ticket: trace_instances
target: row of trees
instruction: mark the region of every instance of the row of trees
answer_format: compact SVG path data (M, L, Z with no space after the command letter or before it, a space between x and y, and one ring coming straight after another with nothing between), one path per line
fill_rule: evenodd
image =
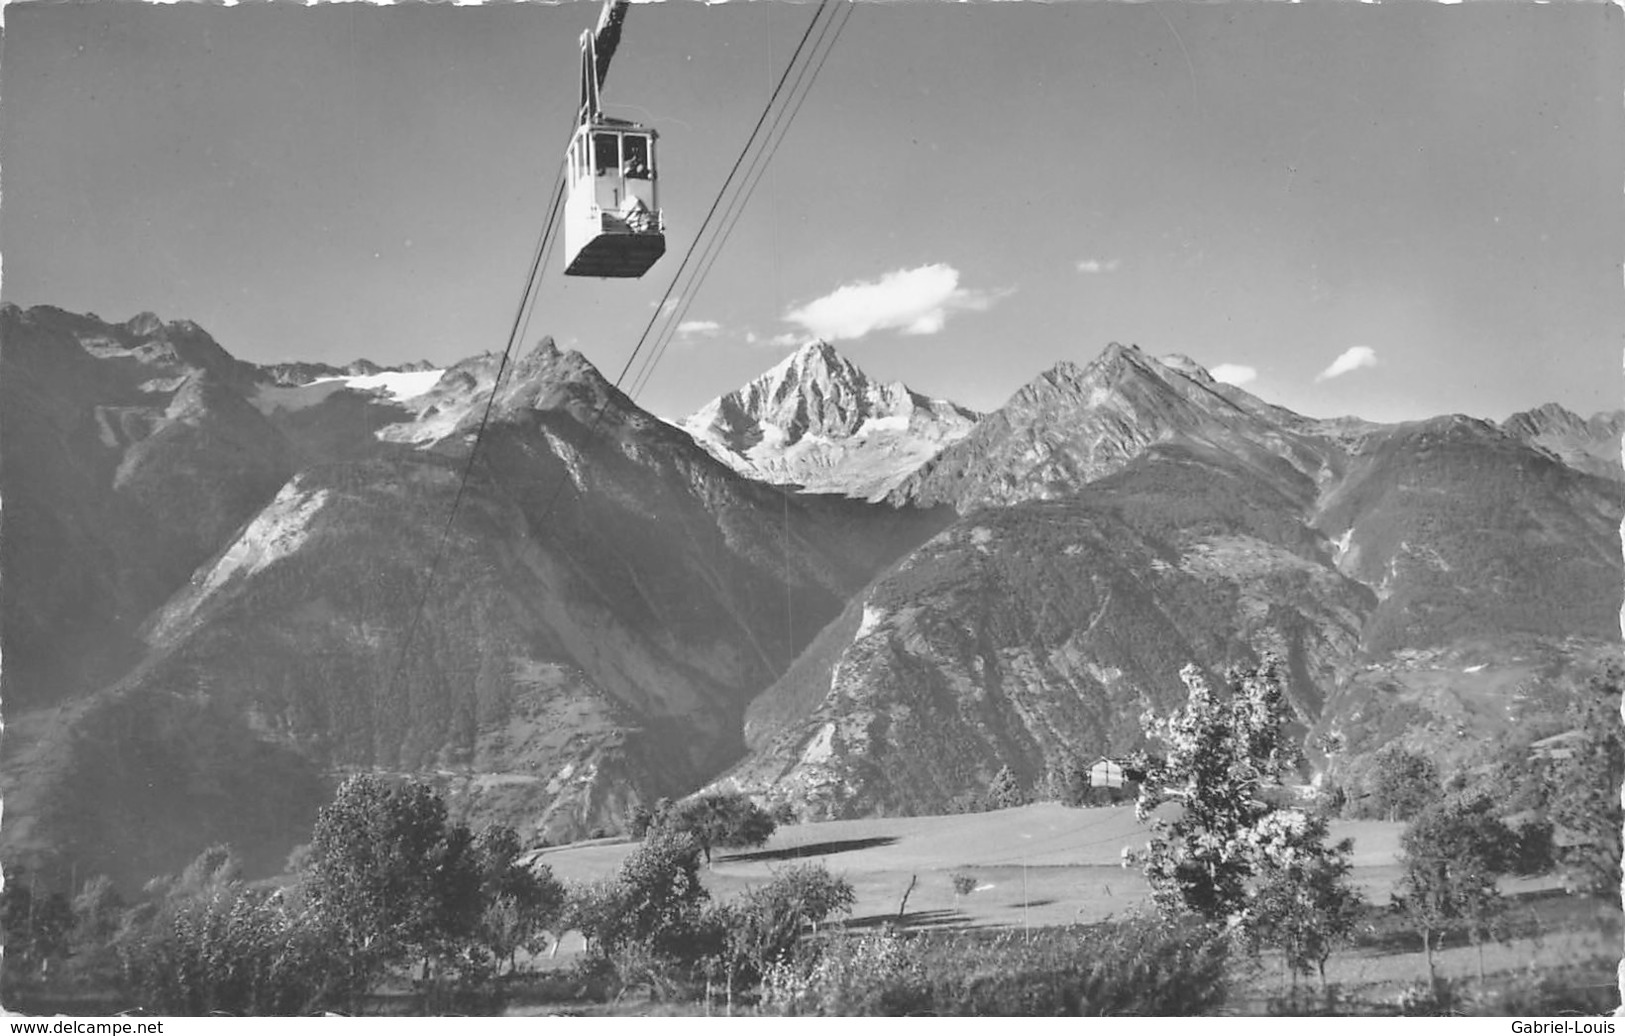
M168 1013L295 1014L326 1007L356 1012L387 977L411 970L424 1008L432 1011L489 992L523 949L538 951L560 928L566 891L547 868L527 865L515 831L495 824L475 835L466 825L449 823L443 801L429 787L415 782L393 783L366 774L345 781L331 804L320 810L312 842L294 855L296 882L284 888L247 883L235 856L224 846L206 851L179 876L148 883L143 900L124 913L111 942L125 986L146 1007Z
M180 874L149 882L136 904L124 904L104 877L89 883L77 897L36 896L28 883L9 874L0 911L13 978L19 965L39 974L49 962L71 958L82 975L114 976L142 1007L170 1014L288 1015L328 1009L362 1013L369 996L388 984L415 988L421 1011L487 1006L523 953L541 953L567 931L580 931L588 942L583 974L667 992L675 985L711 983L729 994L757 982L769 963L791 959L803 933L851 908L853 889L818 866L794 867L724 903L713 903L698 874L714 847L758 844L772 834L774 820L742 795L713 795L666 807L615 877L568 888L527 856L514 829L493 825L478 833L449 820L441 797L424 784L360 776L348 779L318 816L312 841L290 859L296 880L282 887L244 881L240 862L228 847L209 848Z
M1170 716L1141 718L1148 739L1161 750L1137 754L1128 767L1142 777L1136 815L1153 829L1147 849L1124 860L1140 863L1158 906L1168 915L1193 914L1224 925L1255 951L1267 945L1279 949L1293 976L1318 973L1323 986L1328 956L1351 939L1367 906L1349 881L1351 841L1329 844L1327 813L1296 808L1272 793L1299 762L1299 751L1290 739L1278 661L1269 660L1255 669L1230 672L1224 694L1216 693L1194 666L1182 671L1188 700ZM1625 775L1625 740L1620 723L1621 674L1614 670L1592 681L1570 716L1575 733L1535 800L1540 807L1515 828L1506 821L1509 801L1527 805L1523 798L1495 795L1462 781L1443 785L1432 763L1399 747L1381 752L1367 778L1366 810L1410 822L1401 840L1402 876L1389 906L1420 936L1431 979L1434 953L1445 933L1464 930L1478 947L1482 980L1484 942L1501 934L1504 908L1497 881L1507 874L1541 872L1560 862L1576 891L1612 897L1620 886L1620 784Z

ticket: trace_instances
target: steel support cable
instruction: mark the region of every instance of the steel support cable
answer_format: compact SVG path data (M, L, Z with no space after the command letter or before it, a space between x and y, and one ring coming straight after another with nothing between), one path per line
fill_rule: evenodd
M745 160L755 144L774 104L782 92L821 17L835 0L820 0L819 7L802 36L768 102L702 222L701 226L649 321L612 385L612 391L600 402L588 427L588 438L597 430L612 399L632 367L683 274L691 262L699 244ZM550 516L568 478L562 472L534 524L540 526Z
M648 381L648 376L665 352L674 331L681 323L711 268L754 195L767 166L777 151L819 74L851 14L851 6L847 5L829 24L835 24L834 34L827 36L829 43L820 56L817 52L824 42L824 36L814 46L814 54L791 90L791 97L769 131L769 143L757 152L736 195L721 231L710 239L696 274L692 274L686 291L679 292L679 305L673 310L656 341L656 350L646 360L630 394L636 396ZM807 88L796 94L804 79Z
M538 274L547 254L551 252L558 215L565 189L562 163L547 221L539 238L523 294L491 390L459 481L458 489L434 555L424 589L416 607L388 686L392 688L396 684L425 609L446 550L452 528L466 493L466 488L489 422L490 416L515 343L528 326L534 298L538 293ZM651 330L665 308L673 290L692 260L695 249L705 233L746 158L756 144L761 131L792 72L798 67L800 57L821 17L829 7L831 0L821 0L820 6L802 37L744 147L732 167L675 276L614 382L617 390L645 344ZM562 475L535 524L541 525L550 514L563 487L564 479ZM597 408L589 431L589 436L597 429L611 399L607 395ZM801 82L807 68L803 64L796 83ZM832 19L825 19L823 38Z
M807 72L814 67L814 56L829 37L829 28L836 21L833 17L824 21L807 62L802 63L785 102L773 116L761 146L754 149L749 166L736 185L725 184L724 192L733 185L733 198L723 206L724 215L720 230L706 239L699 261L688 273L688 280L682 285L674 285L677 301L669 312L657 311L657 318L664 321L655 337L655 346L645 358L627 394L635 398L647 383L655 365L692 304L694 296L749 201L765 167L765 162L778 149L773 137L778 134L780 140L799 106L796 96L804 82L810 90ZM851 9L845 8L840 13L849 14Z
M501 381L522 325L528 329L528 313L533 296L537 293L537 276L546 255L550 252L558 213L564 193L564 166L561 162L552 205L535 253L524 293L488 399L455 495L452 507L431 564L427 581L414 613L388 686L395 686L425 608L446 549L452 527L466 492L467 483L482 442ZM802 37L769 101L706 216L694 243L700 240L745 158L750 151L814 29L832 0L821 0L820 6ZM617 390L636 358L678 279L692 257L695 247L692 243L676 275L614 383ZM566 480L562 474L535 524L539 525L547 521ZM589 436L597 429L610 401L607 395L597 408L589 430Z
M726 209L721 229L710 237L685 286L678 291L677 303L665 317L665 321L628 394L634 398L642 391L693 303L694 299L750 201L766 170L800 108L851 11L849 5L824 24L826 30L840 20L832 35L826 31L814 45L813 56L802 67L788 99L771 125L762 147L758 148ZM827 38L829 45L820 57L816 55Z
M833 24L833 32L822 33L791 91L791 95L770 129L764 146L758 150L738 188L719 232L712 236L686 286L678 295L678 304L667 317L653 349L635 378L628 395L634 397L644 388L704 281L739 220L810 91L852 11L849 3L824 24L827 31Z
M433 554L423 590L416 604L386 689L393 690L405 665L410 648L425 611L459 511L466 494L467 485L490 419L493 407L516 342L522 333L522 326L528 327L528 315L538 294L539 273L553 240L565 189L564 168L562 162L546 221L537 239L525 284L495 376L466 460L461 471L457 489Z
M695 297L754 194L756 188L811 88L851 12L849 4L825 23L825 30L814 44L813 55L802 67L788 99L769 129L765 144L758 149L730 204L720 231L712 235L685 287L678 292L678 300L657 335L655 347L646 358L628 394L634 397L644 388L693 302ZM839 23L831 35L827 31L838 19ZM817 56L827 37L828 43L821 56Z
M705 234L746 159L755 145L760 133L792 72L796 67L810 37L833 0L820 0L820 4L798 44L768 101L711 205L684 257L649 321L615 381L618 388L636 359L654 326L659 320L674 289L693 258L695 251Z

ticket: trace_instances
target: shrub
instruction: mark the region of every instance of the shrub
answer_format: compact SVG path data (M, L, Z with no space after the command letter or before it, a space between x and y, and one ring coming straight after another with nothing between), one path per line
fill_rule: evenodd
M721 947L715 962L730 992L741 982L750 986L759 982L771 963L790 961L798 955L804 931L811 929L833 916L849 912L855 899L853 887L844 879L831 876L822 865L804 865L779 874L767 884L751 887L733 900L712 910L707 919L709 928L715 933L710 939Z
M763 1008L783 1013L843 1016L919 1014L1009 1016L1153 1014L1190 1015L1214 1009L1224 1003L1228 940L1220 929L1192 922L1135 919L1097 925L1035 930L1030 933L928 933L907 937L888 931L828 941L817 956L792 965L769 968L763 986Z
M299 1015L328 998L342 995L346 974L334 934L294 896L248 888L233 876L219 876L200 885L184 880L154 884L163 897L131 911L116 941L124 986L144 1007L157 1013L194 1016L215 1012L246 1016Z

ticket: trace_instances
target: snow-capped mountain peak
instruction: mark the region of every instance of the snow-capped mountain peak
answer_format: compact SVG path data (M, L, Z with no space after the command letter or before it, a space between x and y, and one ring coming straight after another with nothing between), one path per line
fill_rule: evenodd
M780 484L798 485L810 491L872 497L882 495L937 452L966 434L979 416L952 403L919 395L900 382L882 384L874 381L826 341L814 339L741 388L716 398L677 424L716 457L745 475Z

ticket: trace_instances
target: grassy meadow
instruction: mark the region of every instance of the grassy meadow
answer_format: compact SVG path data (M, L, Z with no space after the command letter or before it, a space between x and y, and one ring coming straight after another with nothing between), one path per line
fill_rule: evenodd
M1135 820L1133 805L1076 809L1045 803L985 813L839 821L782 826L762 847L718 851L702 878L714 898L725 899L789 866L816 862L852 883L857 898L846 928L875 928L896 920L905 891L909 890L903 921L906 930L1011 931L1096 922L1152 909L1148 888L1138 869L1121 866L1122 849L1144 845L1147 829ZM1565 894L1555 877L1504 879L1506 937L1483 947L1484 987L1479 987L1479 951L1461 936L1450 936L1435 957L1438 975L1481 997L1504 997L1507 1012L1533 1009L1595 1013L1618 1005L1614 975L1622 951L1619 907ZM1353 838L1353 880L1373 907L1355 945L1333 954L1326 972L1347 1010L1391 1012L1427 973L1418 937L1385 910L1401 870L1396 860L1404 824L1381 821L1333 821L1331 839ZM546 849L537 857L566 882L610 877L639 843L617 838ZM1229 1010L1256 1015L1279 1008L1288 980L1278 960L1266 955L1254 969L1242 969ZM544 967L565 965L581 951L580 937L572 932ZM975 891L956 896L952 878L962 874L976 879Z

